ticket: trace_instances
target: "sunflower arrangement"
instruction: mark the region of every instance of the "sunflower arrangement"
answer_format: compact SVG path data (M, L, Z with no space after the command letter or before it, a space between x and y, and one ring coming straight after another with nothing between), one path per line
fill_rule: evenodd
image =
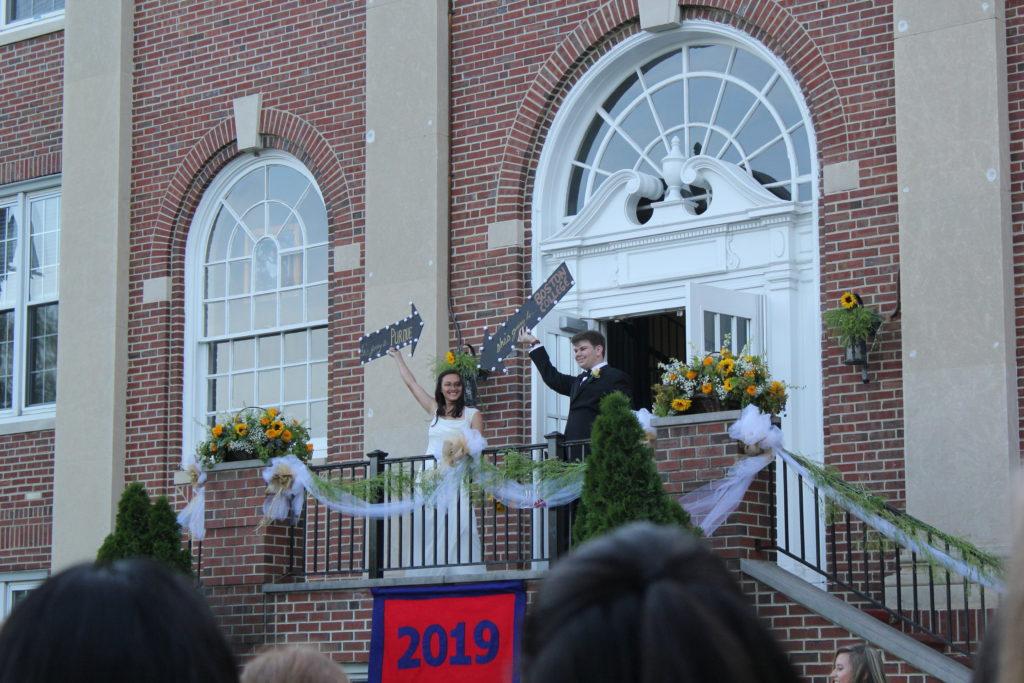
M755 404L765 413L778 414L784 411L788 397L788 388L785 383L773 379L762 356L743 353L736 355L728 348L722 348L717 354L695 355L688 364L675 358L658 366L662 370L661 384L654 386L654 414L661 416L706 412L699 407L711 406L726 409L742 408L749 404Z
M475 355L467 351L450 351L435 360L433 365L434 377L438 376L443 373L452 370L457 371L462 378L471 378L477 376L478 364L478 360Z
M836 336L841 346L850 346L859 342L866 342L877 330L881 322L881 318L875 310L864 305L860 296L853 292L847 291L840 294L838 307L824 312L823 321L831 333Z
M292 454L303 462L308 462L314 450L307 427L297 420L289 420L273 407L264 409L255 407L245 409L224 417L208 427L207 438L197 446L197 457L204 470L227 459L240 459L257 458L267 463L272 458Z

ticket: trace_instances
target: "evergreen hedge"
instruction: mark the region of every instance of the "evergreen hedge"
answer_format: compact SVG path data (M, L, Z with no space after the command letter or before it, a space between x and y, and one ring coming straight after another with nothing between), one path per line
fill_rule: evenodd
M127 484L119 502L114 532L106 537L97 554L97 562L110 562L120 559L136 557L149 557L185 573L191 573L191 554L182 546L180 526L166 496L160 496L152 504L143 484L136 482Z
M665 492L654 461L652 449L647 445L645 434L631 409L629 399L619 391L603 398L592 432L591 451L588 456L582 495L573 528L573 540L576 545L632 521L646 520L659 524L676 524L692 531L689 514Z

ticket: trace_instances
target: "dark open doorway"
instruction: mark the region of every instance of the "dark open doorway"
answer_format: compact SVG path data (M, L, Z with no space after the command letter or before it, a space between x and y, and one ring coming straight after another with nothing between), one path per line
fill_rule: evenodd
M684 310L607 321L606 326L609 362L614 366L628 373L633 381L633 398L634 408L652 408L652 385L659 383L661 372L657 365L671 358L686 359L686 331Z

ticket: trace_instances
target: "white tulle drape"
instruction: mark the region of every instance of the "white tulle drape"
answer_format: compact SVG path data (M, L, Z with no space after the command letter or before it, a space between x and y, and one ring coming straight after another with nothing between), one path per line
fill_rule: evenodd
M789 452L782 448L782 435L780 430L772 424L770 416L761 412L757 407L750 405L742 410L740 419L729 428L729 435L749 446L758 446L772 454L746 458L731 468L725 477L682 497L681 502L695 524L701 526L707 536L712 535L719 525L738 507L755 476L776 457L784 461L789 469L806 482L813 482L822 497L830 499L885 537L954 573L998 592L1006 590L1002 580L897 526L887 519L863 507L856 499L837 491L812 473Z

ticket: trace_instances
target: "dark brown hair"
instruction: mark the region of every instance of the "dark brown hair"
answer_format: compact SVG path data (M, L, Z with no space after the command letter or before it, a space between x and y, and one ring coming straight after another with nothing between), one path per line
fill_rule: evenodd
M446 370L438 375L436 380L434 398L437 407L435 417L433 422L436 423L439 418L446 417L460 418L464 415L465 401L465 382L458 371L454 370ZM463 390L459 397L455 402L454 410L454 414L450 416L446 413L447 402L442 389L443 378L449 375L454 375L458 377L463 386Z
M579 343L584 341L589 342L593 347L601 346L603 351L607 349L605 336L601 332L594 330L586 330L576 334L571 337L570 342L574 346Z
M620 683L661 683L665 681L734 681L776 683L797 683L798 679L782 649L756 615L721 559L694 537L677 528L643 522L631 524L585 544L552 567L526 617L523 635L523 683L588 683L611 680Z

